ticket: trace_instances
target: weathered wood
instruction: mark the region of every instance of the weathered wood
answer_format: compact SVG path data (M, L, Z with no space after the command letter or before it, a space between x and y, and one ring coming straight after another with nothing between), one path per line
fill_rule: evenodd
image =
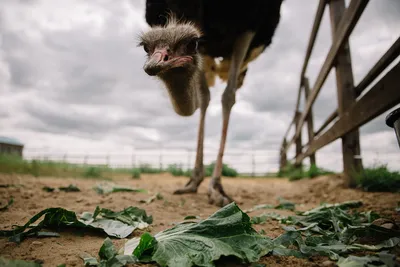
M319 29L325 9L326 5L326 0L320 0L319 3L315 17L311 33L306 53L305 59L303 64L301 73L300 78L300 87L302 84L302 80L305 74L308 64L309 60L311 56L312 52Z
M301 90L303 85L300 83L300 85L298 89L298 91L296 103L295 111L295 115L296 117L296 113L299 109L301 95L301 91L303 90Z
M359 96L371 83L373 81L400 55L400 36L387 51L380 59L371 69L366 75L362 81L356 86L355 91L357 96Z
M346 10L342 17L337 29L333 43L328 54L311 93L299 122L299 127L296 132L292 140L288 143L288 147L290 147L298 137L310 109L317 97L321 88L325 81L331 69L336 58L337 53L352 32L367 4L368 4L369 0L352 0L349 6Z
M285 137L283 140L283 142L281 147L280 156L280 170L281 172L284 171L285 166L286 168L287 163L287 159L286 146L287 142Z
M295 111L297 111L299 108L301 94L300 93L304 76L308 65L309 59L310 59L315 42L320 26L325 9L326 5L326 0L320 0L314 20L313 26L311 32L310 38L308 44L305 57L303 64L301 73L300 78L300 83L299 88L296 105Z
M314 127L313 116L312 107L307 117L308 135L309 143L311 143L314 138ZM310 92L309 80L310 79L306 78L304 80L304 87L305 95L306 99L308 99ZM310 155L310 164L312 165L316 165L316 160L315 153L314 153Z
M349 42L345 41L338 53L335 64L338 104L338 114L340 118L348 108L356 102L356 95L354 85L354 81L350 51ZM362 170L362 163L360 155L359 129L355 129L354 131L348 133L342 137L343 172L348 186L352 187L356 186L356 182L354 172L358 172ZM346 9L344 0L331 0L329 4L330 17L331 21L332 37L334 40L340 22Z
M302 137L301 132L300 130L300 134L296 140L296 158L297 156L302 154ZM299 126L299 120L301 116L301 112L298 112L297 110L296 115L296 131ZM302 166L302 162L300 161L301 162L296 162L295 167L300 168Z
M339 138L356 129L385 112L400 103L400 85L399 81L400 73L400 63L396 63L398 64L394 67L380 80L360 99L349 108L331 128L312 142L304 153L296 157L296 162L300 162L307 157L319 149L325 146Z
M315 133L315 136L319 135L331 122L337 118L338 114L338 110L337 109L333 112L332 113L320 127Z
M295 115L290 123L288 128L284 135L284 139L287 139L288 134L295 121ZM286 150L286 145L285 147ZM286 142L284 143L286 144Z

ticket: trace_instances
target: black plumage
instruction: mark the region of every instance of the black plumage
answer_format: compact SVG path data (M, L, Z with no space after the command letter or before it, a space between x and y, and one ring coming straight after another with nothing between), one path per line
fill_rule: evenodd
M244 32L250 30L257 33L251 43L246 57L248 57L251 51L255 48L263 45L264 49L271 44L274 33L280 20L280 11L282 0L189 0L147 0L146 5L146 21L151 26L159 25L164 26L167 22L168 14L173 13L179 19L193 22L202 30L203 34L199 49L202 53L215 58L220 57L226 58L231 56L233 49L233 44L237 37Z

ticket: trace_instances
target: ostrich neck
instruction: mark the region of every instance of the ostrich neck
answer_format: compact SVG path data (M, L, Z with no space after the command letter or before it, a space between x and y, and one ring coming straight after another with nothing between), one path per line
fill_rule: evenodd
M164 74L161 78L164 82L166 86L174 109L176 113L182 116L189 116L193 114L197 109L199 105L199 101L198 98L200 82L200 75L199 71L182 68L176 68L171 70Z

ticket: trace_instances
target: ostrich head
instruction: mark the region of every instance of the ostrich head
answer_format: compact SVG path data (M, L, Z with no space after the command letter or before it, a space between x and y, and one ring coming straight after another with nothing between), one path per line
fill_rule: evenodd
M148 32L144 33L140 36L140 46L143 46L144 50L147 55L147 59L143 67L145 72L151 76L156 76L162 80L166 86L173 106L176 113L183 116L189 116L193 114L199 105L198 87L201 86L200 80L202 68L202 59L197 49L199 38L202 36L200 30L191 23L180 23L172 16L166 26L162 27L158 26L151 28Z

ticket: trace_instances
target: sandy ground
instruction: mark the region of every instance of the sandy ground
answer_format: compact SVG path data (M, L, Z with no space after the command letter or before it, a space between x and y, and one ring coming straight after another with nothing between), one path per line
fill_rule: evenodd
M142 175L141 180L133 180L126 176L114 177L114 182L123 185L147 189L149 193L136 193L124 192L114 193L106 196L97 194L92 188L99 180L71 179L47 177L43 178L15 175L0 175L0 185L10 184L23 185L8 188L0 187L0 205L6 204L10 197L14 197L14 204L8 209L0 212L0 229L10 229L13 224L23 225L34 215L45 208L54 207L61 207L74 211L78 214L85 211L93 211L97 205L117 211L129 206L135 206L145 209L148 215L152 215L154 220L150 229L152 234L171 227L173 222L181 222L186 215L197 215L204 219L219 209L207 203L207 194L208 178L203 182L197 194L187 195L172 195L173 190L184 185L188 178L174 177L168 174L161 175ZM300 181L290 182L285 179L274 179L224 178L223 183L226 192L232 196L240 207L244 210L263 203L278 204L277 198L282 197L296 203L296 209L305 210L318 206L321 202L333 203L351 200L362 200L365 204L362 209L368 210L372 209L382 214L393 218L396 217L394 210L400 200L400 194L382 193L368 193L358 190L344 189L342 179L336 175ZM25 240L19 245L8 241L4 238L0 238L0 255L7 258L33 260L41 263L45 266L55 266L62 264L69 266L83 266L83 261L78 255L82 252L86 252L96 257L105 235L86 234L82 237L70 231L61 232L61 237L51 238L30 238ZM299 259L292 257L273 257L263 257L260 262L272 266L328 266L329 260L323 257L307 259ZM258 230L264 229L267 236L273 238L284 232L276 221L262 225L253 226ZM43 186L59 187L74 184L80 188L82 192L46 192L42 190ZM154 201L150 205L138 202L157 193L161 193L164 199ZM112 239L115 245L120 249L127 239ZM130 237L140 236L141 232L136 230ZM266 211L265 210L249 213L253 216ZM288 211L279 211L283 214Z

